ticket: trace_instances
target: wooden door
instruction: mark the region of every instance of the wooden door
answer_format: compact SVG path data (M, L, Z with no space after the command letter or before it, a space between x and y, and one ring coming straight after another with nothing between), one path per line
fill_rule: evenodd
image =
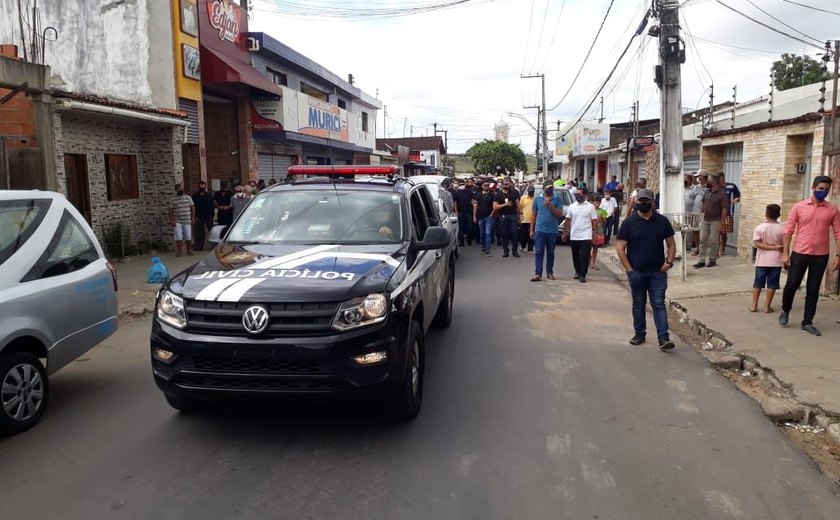
M67 186L67 198L77 209L84 217L91 224L91 210L89 185L86 156L82 154L65 154L64 160L65 164L65 174Z

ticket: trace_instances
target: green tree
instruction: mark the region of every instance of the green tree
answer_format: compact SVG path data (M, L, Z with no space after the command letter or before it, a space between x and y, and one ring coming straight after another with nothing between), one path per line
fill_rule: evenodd
M512 172L516 170L520 170L527 173L528 169L524 152L519 146L501 141L485 140L482 142L476 143L466 151L466 155L471 159L475 174L494 174L496 166L500 166L508 172Z
M775 79L776 88L781 91L797 87L822 81L824 75L822 63L806 55L801 56L786 53L781 55L781 59L774 62L771 69Z

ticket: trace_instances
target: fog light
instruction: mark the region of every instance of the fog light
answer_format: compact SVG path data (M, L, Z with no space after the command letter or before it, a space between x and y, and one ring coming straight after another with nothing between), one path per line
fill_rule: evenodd
M387 351L382 351L380 352L375 352L353 357L352 359L358 364L363 365L369 365L383 362L383 361L387 360Z
M169 363L175 359L176 355L172 352L159 348L154 348L153 353L155 358L165 363Z

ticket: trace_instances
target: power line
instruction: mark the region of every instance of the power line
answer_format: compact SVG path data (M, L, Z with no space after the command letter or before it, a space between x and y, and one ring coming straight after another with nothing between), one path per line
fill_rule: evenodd
M314 2L307 0L300 3L294 1L274 0L260 0L260 4L264 4L271 7L254 7L255 11L266 12L290 17L317 18L328 17L350 19L380 19L407 16L443 10L462 6L469 4L477 5L495 2L500 0L453 0L419 3L405 3L393 5L386 7L352 7L340 6L341 3L330 5L323 2Z
M542 42L542 41L546 20L548 17L548 11L550 6L551 0L546 0L546 6L537 43L537 45L532 63L531 71L532 73L537 60Z
M592 106L616 71L619 65L632 45L636 37L643 31L647 24L649 13L646 13L644 18L617 60L611 71L598 90L597 90L587 106L573 125L566 130L566 132L561 135L560 138L564 137L579 123Z
M571 91L581 74L597 42L603 28L614 4L615 0L611 0L607 10L590 47L582 63L571 84L558 103L546 111L548 112L553 110L560 106Z
M839 16L840 16L840 12L836 11L833 11L805 4L791 0L781 0L787 3L795 5L809 9Z
M823 50L824 47L784 32L754 18L726 4L720 0L715 0L718 4L748 19L753 22L773 31L788 38L792 39L804 44Z
M529 21L529 25L527 35L528 33L528 37L526 40L526 44L525 53L523 58L523 62L522 69L521 73L524 74L527 61L527 58L530 45L530 37L532 28L533 16L533 12L534 8L535 0L532 0Z
M544 68L547 61L551 54L553 47L560 25L560 21L562 17L564 11L566 0L563 0L561 6L557 21L552 36L548 50L543 61L542 62L538 71L542 71Z
M703 61L694 39L694 35L690 29L688 22L687 17L684 11L680 14L682 14L683 21L686 27L686 33L689 37L689 41L696 55L697 59L705 72L711 83L715 83L714 82L713 78L708 69ZM697 69L697 66L695 62L694 67L700 80L702 85L704 83Z
M701 41L707 43L726 47L730 47L742 50L772 54L778 56L780 53L776 51L770 51L768 50L745 47L719 42L698 36L694 35L693 38Z
M819 43L823 45L823 42L806 34L802 32L776 17L762 8L756 4L751 0L746 0L748 3L758 10L779 23L799 34L803 36Z

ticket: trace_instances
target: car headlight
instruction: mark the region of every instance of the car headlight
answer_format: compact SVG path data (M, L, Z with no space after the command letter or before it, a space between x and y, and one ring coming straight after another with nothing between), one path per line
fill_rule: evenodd
M340 305L333 322L333 328L342 331L364 326L380 323L386 319L388 310L388 300L386 296L382 294L371 294L363 298L358 298L345 302Z
M167 290L162 290L160 293L157 306L157 316L159 320L174 327L181 329L185 328L187 323L186 318L186 313L184 303L182 298Z

